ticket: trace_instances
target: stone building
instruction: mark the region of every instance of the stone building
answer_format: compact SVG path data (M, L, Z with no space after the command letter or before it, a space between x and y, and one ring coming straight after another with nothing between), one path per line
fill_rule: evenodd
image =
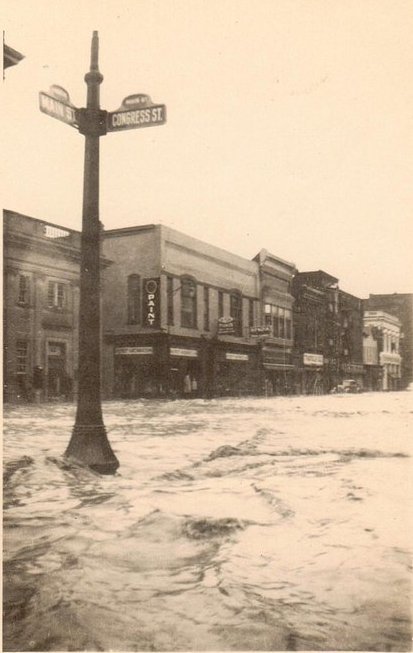
M396 390L400 388L401 371L400 338L401 323L398 318L383 311L364 311L364 364L366 368L366 379L369 389L388 390ZM375 373L375 366L378 366L380 371Z
M79 233L42 220L38 220L6 209L3 213L3 231L4 235L3 256L4 355L3 362L4 395L6 400L23 401L33 400L36 395L41 399L71 398L77 367L80 240Z
M364 307L366 311L383 311L399 319L401 328L400 339L401 373L400 384L400 388L403 389L413 382L413 293L395 293L391 294L370 294L368 299L364 300Z

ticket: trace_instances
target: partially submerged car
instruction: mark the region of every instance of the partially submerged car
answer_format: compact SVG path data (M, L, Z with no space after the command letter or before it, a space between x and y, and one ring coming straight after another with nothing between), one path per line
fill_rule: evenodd
M334 393L338 393L342 392L347 393L357 393L361 392L361 388L359 384L353 379L345 379L330 392Z

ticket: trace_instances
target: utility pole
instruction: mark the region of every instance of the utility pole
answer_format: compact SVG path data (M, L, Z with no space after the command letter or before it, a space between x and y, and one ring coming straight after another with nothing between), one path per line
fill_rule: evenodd
M78 398L76 418L71 438L65 453L66 458L102 474L114 474L119 464L108 440L102 414L101 395L100 343L101 339L100 314L100 251L101 229L99 218L99 138L108 132L163 124L166 120L166 105L154 105L148 96L143 94L131 95L124 99L120 108L114 112L108 112L100 109L100 84L104 81L98 65L98 33L94 30L92 39L90 69L85 76L87 87L87 108L78 109L72 104L66 90L59 86L52 86L48 93L41 92L39 97L41 111L77 129L85 138L83 202L81 246L79 330Z

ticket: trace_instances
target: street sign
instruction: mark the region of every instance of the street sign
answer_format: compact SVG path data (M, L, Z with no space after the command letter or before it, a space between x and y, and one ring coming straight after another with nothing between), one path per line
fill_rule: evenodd
M76 112L76 108L72 105L62 101L61 99L40 91L39 96L39 102L40 110L48 115L77 128Z
M142 108L135 108L126 110L122 109L114 112L108 112L107 117L107 131L119 131L129 129L161 125L166 122L166 105L153 105Z

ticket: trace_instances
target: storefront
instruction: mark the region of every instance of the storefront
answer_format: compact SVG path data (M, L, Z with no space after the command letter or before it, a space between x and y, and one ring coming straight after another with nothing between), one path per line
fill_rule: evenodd
M308 395L317 395L322 394L326 391L324 377L324 358L322 354L310 353L308 352L303 354L300 371L300 393Z
M262 363L264 371L264 391L266 396L277 395L288 395L294 393L294 367L292 363L292 356L290 348L276 346L264 345L262 349Z
M202 372L199 351L197 346L192 345L191 347L185 346L169 346L168 395L172 397L179 397L188 398L198 396L202 385Z
M256 395L262 393L263 380L259 362L259 355L257 346L244 346L219 341L213 344L209 360L209 364L213 366L212 390L212 396L237 396Z
M114 397L119 398L136 398L145 397L149 398L159 396L163 391L160 381L159 368L159 357L155 355L155 349L153 345L139 346L116 346L114 349Z

